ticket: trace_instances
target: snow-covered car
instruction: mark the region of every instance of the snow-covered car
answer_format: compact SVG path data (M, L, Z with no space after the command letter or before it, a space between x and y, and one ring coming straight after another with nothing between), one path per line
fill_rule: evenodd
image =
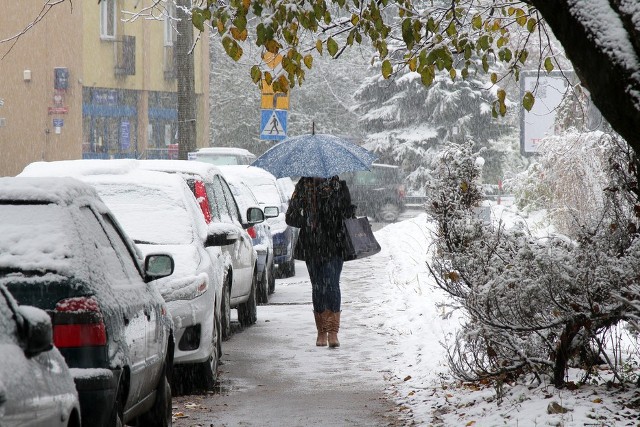
M126 235L111 212L89 185L70 178L7 178L0 178L0 279L20 304L38 307L49 313L53 327L53 342L70 368L79 397L83 425L94 426L122 425L136 419L147 425L165 426L171 424L171 391L169 383L173 359L173 325L166 305L152 281L172 274L174 260L163 252L149 253L145 258ZM0 384L7 378L0 375Z
M274 206L279 208L279 216L267 219L271 229L273 241L274 261L277 267L277 275L283 277L291 277L295 275L295 259L292 257L299 230L286 224L285 216L288 205L288 198L282 191L275 176L263 169L251 166L238 166L228 165L226 166L219 166L225 177L231 180L243 182L250 188L257 199L261 207Z
M257 299L258 303L265 304L269 301L267 296L275 292L275 269L273 245L273 239L270 225L266 221L253 226L247 230L252 239L253 246L257 254L257 268L258 274ZM259 202L251 190L244 182L237 180L235 175L231 175L227 181L232 192L241 209L241 212L247 212L247 207L259 205ZM273 218L279 216L279 208L274 206L268 206L264 207L264 218Z
M39 426L80 427L80 406L74 382L66 362L60 353L53 345L53 336L51 320L46 312L35 307L18 305L4 285L11 278L4 277L0 279L0 354L3 358L0 362L0 426L22 425Z
M230 308L237 308L239 321L242 326L253 325L257 319L256 303L259 301L258 280L262 276L258 264L257 252L252 244L252 235L256 233L254 227L258 227L264 222L264 215L258 203L244 204L239 208L235 194L231 191L219 168L213 165L200 162L192 162L180 160L140 160L139 168L178 174L183 177L198 201L207 225L238 238L229 244L221 247L224 257L224 266L222 309L222 338L227 339L230 335Z
M195 152L188 153L188 159L208 163L215 165L249 165L257 158L254 154L245 149L233 147L207 147L205 148L201 148Z
M143 254L160 251L171 254L175 262L175 271L169 276L157 281L157 287L166 302L174 324L175 347L174 351L175 381L191 385L196 377L201 387L211 388L215 383L221 352L221 309L222 299L223 255L219 246L230 242L235 238L208 228L202 216L198 203L185 182L180 176L159 172L141 170L135 160L73 160L53 162L36 162L27 166L21 174L43 176L72 175L93 186Z

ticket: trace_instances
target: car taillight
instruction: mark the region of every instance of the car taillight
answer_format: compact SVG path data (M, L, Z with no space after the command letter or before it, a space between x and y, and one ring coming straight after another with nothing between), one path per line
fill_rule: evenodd
M91 297L77 297L62 300L57 303L53 319L53 335L54 345L59 348L94 346L105 346L107 341L104 319L96 300Z
M211 221L211 213L209 208L210 204L204 183L199 180L195 182L195 196L203 213L206 222L208 225Z
M257 233L254 227L251 227L247 229L247 232L252 239L255 239L257 237Z
M398 188L398 198L403 199L405 198L405 187L402 185L401 184Z

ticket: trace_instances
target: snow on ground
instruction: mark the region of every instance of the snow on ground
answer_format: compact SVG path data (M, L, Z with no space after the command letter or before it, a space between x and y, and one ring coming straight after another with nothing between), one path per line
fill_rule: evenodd
M448 300L446 294L435 285L427 270L426 265L433 227L425 213L414 218L389 225L375 233L383 248L380 259L388 259L386 283L380 283L379 292L372 296L384 312L381 333L390 335L389 393L405 412L410 415L416 425L477 426L606 426L639 425L640 393L635 390L606 389L607 370L597 374L598 384L592 384L559 390L548 384L537 385L534 381L503 385L501 402L498 402L495 388L488 384L484 386L461 384L450 377L446 363L446 352L442 344L452 335L460 321L460 313L444 310L438 305ZM502 219L508 223L517 220L533 221L537 232L549 231L539 215L531 215L527 218L519 218L514 207L494 206L493 217ZM569 372L570 379L579 380L576 372Z

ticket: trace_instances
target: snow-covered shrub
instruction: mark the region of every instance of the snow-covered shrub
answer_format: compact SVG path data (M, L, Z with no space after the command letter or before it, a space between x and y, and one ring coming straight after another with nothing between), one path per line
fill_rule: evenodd
M454 374L465 380L478 380L488 378L500 381L526 373L550 377L556 386L562 386L570 359L585 348L586 343L594 343L594 353L607 361L607 353L601 344L611 327L623 320L635 319L639 309L633 305L640 299L638 287L640 242L637 238L637 220L633 193L630 189L633 181L625 171L634 169L620 150L612 150L607 164L612 173L611 183L602 197L601 208L580 217L589 219L588 223L577 223L571 238L560 234L537 238L522 226L507 229L503 223L487 224L475 215L475 209L482 196L477 177L479 173L471 143L452 147L443 155L430 186L428 210L438 226L437 245L431 271L439 286L450 294L465 311L467 318L449 352L451 368ZM591 357L581 363L594 364L600 357ZM612 370L617 370L615 363L610 363Z
M506 182L508 188L515 194L517 206L525 210L547 209L552 222L558 231L573 236L576 227L592 222L593 216L602 210L604 202L603 190L607 184L607 165L608 159L616 145L612 135L600 131L584 133L572 129L560 135L544 138L539 145L536 161L531 164L526 172Z

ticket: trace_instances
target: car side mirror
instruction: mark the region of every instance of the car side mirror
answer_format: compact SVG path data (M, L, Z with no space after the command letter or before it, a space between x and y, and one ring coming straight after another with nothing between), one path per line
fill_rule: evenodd
M268 206L264 208L264 217L267 218L274 218L278 216L280 212L279 208L274 206Z
M21 317L20 333L24 351L27 357L32 357L49 350L53 348L53 335L51 319L45 311L35 307L22 305L17 308L17 314Z
M233 226L233 225L221 223L210 223L208 229L208 233L207 238L205 242L205 247L216 246L224 246L232 244L239 239L239 235L236 227Z
M145 257L144 269L145 277L147 282L169 276L173 273L175 266L173 258L167 254L150 254Z
M265 215L262 209L255 207L251 207L247 209L247 221L246 228L248 228L253 225L263 222L265 218Z

